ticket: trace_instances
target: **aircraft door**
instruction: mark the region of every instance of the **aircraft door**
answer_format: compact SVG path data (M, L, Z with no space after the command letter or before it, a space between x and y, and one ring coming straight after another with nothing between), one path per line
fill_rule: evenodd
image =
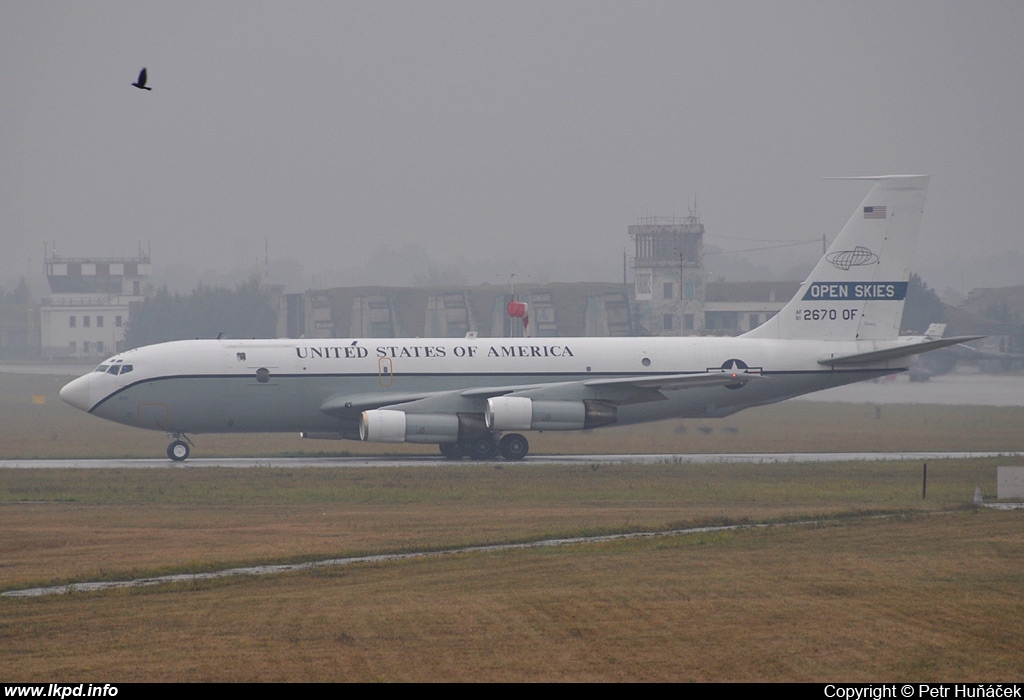
M386 357L380 357L378 360L378 364L379 382L382 387L390 387L393 383L394 379L393 362L392 358Z

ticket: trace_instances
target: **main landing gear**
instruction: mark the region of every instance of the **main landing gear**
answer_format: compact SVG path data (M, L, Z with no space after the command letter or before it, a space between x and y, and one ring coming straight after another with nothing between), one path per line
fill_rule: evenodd
M529 453L529 445L528 441L522 434L511 433L503 436L499 442L499 451L503 458L514 461L523 459Z
M499 440L496 435L485 436L454 442L440 444L440 450L443 456L450 460L457 460L467 457L475 460L486 461L494 459L498 455L507 460L514 461L523 459L529 452L529 442L523 435L515 433L503 435Z
M191 447L194 443L183 433L181 434L168 434L175 439L168 445L166 452L169 459L176 462L183 462L189 457Z

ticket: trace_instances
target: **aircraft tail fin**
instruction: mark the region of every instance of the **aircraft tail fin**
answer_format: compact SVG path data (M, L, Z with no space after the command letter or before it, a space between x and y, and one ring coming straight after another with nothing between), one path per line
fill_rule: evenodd
M775 317L748 333L744 337L829 340L891 340L898 336L910 276L909 265L920 225L929 177L925 175L895 175L863 178L839 178L872 180L875 184L793 298Z

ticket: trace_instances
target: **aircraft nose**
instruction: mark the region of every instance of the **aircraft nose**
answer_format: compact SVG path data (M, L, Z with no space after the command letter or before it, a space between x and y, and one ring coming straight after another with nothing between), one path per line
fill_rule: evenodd
M60 398L66 403L74 407L87 412L91 408L90 389L90 375L85 375L74 380L65 385L59 392Z

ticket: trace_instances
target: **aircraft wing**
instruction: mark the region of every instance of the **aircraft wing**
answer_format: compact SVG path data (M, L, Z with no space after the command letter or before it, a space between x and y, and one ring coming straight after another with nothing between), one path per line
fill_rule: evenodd
M621 387L628 386L661 390L675 390L736 384L744 384L751 379L756 380L765 378L758 373L735 371L715 371L698 373L653 376L587 380L582 383L590 387Z
M363 411L385 408L402 410L410 413L447 412L480 412L480 403L487 399L500 396L516 396L534 399L561 400L575 400L592 399L618 405L665 400L664 390L675 390L742 384L748 381L764 379L761 375L747 372L715 371L689 374L645 375L536 384L477 387L455 390L415 393L396 393L382 392L331 397L321 405L320 411L340 417L357 417Z
M470 389L462 394L487 398L503 395L542 400L568 401L595 400L614 405L622 405L666 400L663 391L730 385L744 385L747 381L764 379L760 374L725 371L713 371L686 374L652 375L639 375L609 378L598 378L569 382L563 382L514 388L510 391L498 391L486 389Z
M843 356L832 356L818 360L819 364L834 367L843 367L869 364L912 356L940 348L958 344L984 337L985 336L961 336L908 343L895 347Z
M321 405L320 410L325 413L341 417L357 417L363 411L413 402L448 392L393 393L385 392L363 394L334 396L330 398Z

